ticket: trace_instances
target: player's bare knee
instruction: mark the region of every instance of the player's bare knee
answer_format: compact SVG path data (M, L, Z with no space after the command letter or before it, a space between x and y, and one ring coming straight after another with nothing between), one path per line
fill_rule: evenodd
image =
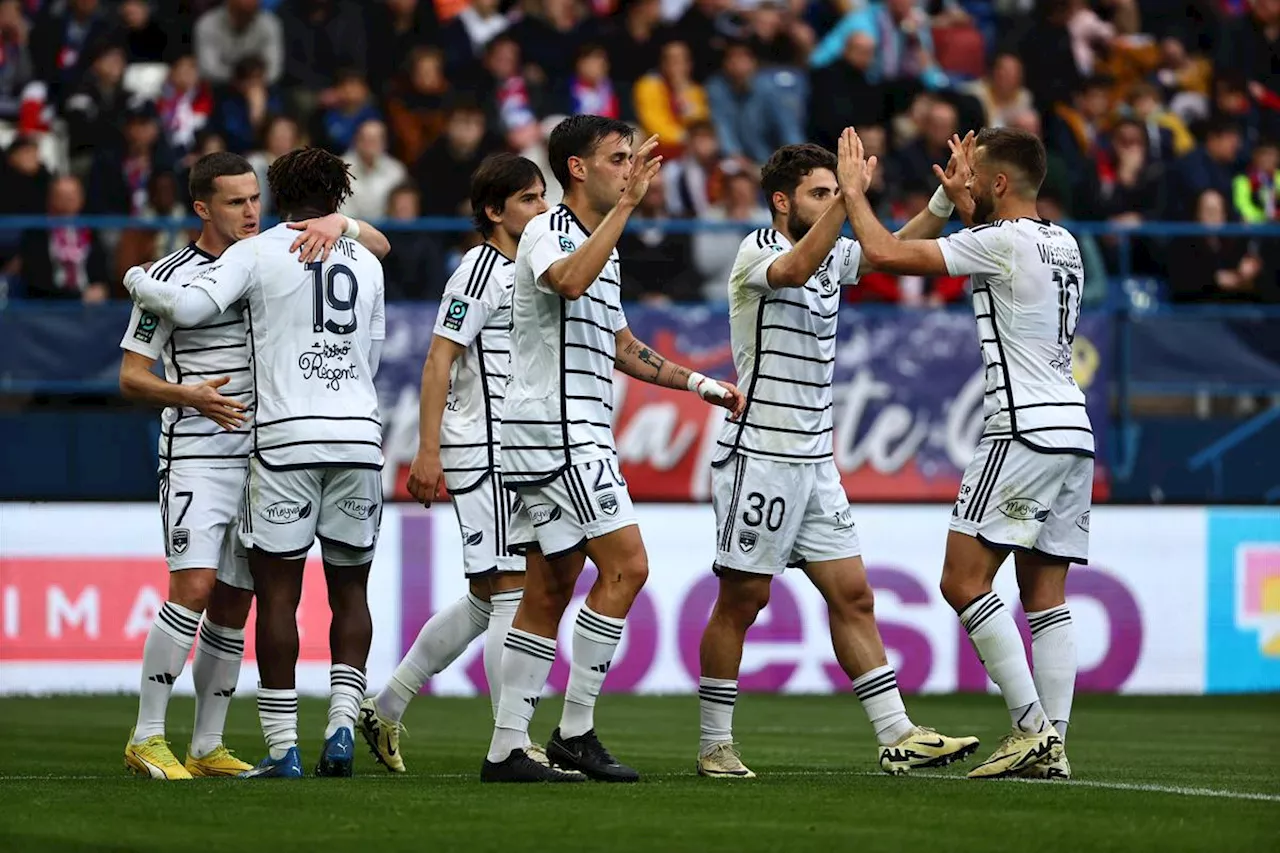
M829 613L834 621L850 622L874 619L875 596L865 574L851 575L837 586L828 600Z
M190 611L201 613L207 608L216 581L216 572L211 569L192 569L171 572L170 576L168 600Z
M240 629L245 627L254 596L252 591L240 589L221 582L216 582L210 595L206 611L206 619L219 626L232 629Z
M744 631L752 625L760 612L769 604L772 578L725 570L721 574L719 592L712 617L726 620L735 627Z
M945 562L939 587L944 598L953 609L958 613L976 598L991 590L990 582L978 571L957 561L948 558Z

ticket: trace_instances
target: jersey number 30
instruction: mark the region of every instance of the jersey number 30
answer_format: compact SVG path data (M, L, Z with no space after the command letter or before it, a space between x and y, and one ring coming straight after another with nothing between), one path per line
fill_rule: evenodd
M341 264L331 264L326 271L322 262L311 262L305 268L313 274L313 332L318 333L325 331L340 335L349 335L357 329L357 319L355 310L358 288L356 277L351 269ZM348 296L344 299L338 295L336 283L339 278L346 278ZM349 312L348 322L340 322L342 317L326 319L326 306L333 312L340 314Z

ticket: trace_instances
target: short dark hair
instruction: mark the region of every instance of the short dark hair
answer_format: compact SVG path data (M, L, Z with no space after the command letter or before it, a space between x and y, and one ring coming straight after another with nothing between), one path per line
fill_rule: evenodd
M472 175L470 194L473 221L478 231L486 238L493 234L494 224L487 215L487 208L493 208L501 212L507 199L537 182L546 187L545 179L539 167L528 158L508 153L499 153L487 157Z
M312 147L304 147L283 155L272 164L268 171L268 185L282 213L294 216L305 214L327 215L335 212L352 193L350 172L347 163L324 149Z
M214 193L216 180L221 177L235 176L254 172L252 165L243 156L225 151L218 151L200 158L191 168L188 185L189 196L194 201L210 202Z
M775 192L782 192L791 198L801 182L816 169L823 168L836 172L837 156L827 149L812 143L786 145L775 151L761 171L761 184L771 213L776 213L772 200Z
M1020 171L1033 192L1037 192L1044 181L1047 171L1047 154L1044 144L1038 136L1019 128L1004 127L1000 128L983 128L976 137L976 147L986 149L986 158L1013 167Z
M1242 135L1239 123L1229 115L1221 114L1215 114L1204 123L1204 139L1228 134Z
M635 132L632 126L620 120L594 115L575 115L562 120L552 131L548 140L548 156L554 177L566 191L570 185L568 162L569 157L587 158L592 154L602 141L612 135L618 135L629 142L633 139Z

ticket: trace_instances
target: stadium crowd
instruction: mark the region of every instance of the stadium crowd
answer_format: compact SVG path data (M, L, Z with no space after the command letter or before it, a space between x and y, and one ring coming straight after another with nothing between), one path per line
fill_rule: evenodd
M395 220L467 215L467 179L488 153L511 149L545 165L545 133L565 114L592 113L629 120L659 137L666 162L640 213L646 219L765 220L757 169L775 146L808 140L834 147L840 129L853 124L880 162L873 199L884 219L905 219L924 207L933 189L932 164L946 162L950 134L972 127L1014 125L1043 135L1051 154L1040 214L1046 218L1112 222L1117 230L1146 221L1280 223L1280 0L474 0L115 0L0 0L0 142L5 147L0 215L99 213L159 221L189 217L185 174L198 156L221 148L247 154L262 178L275 158L306 142L346 156L356 180L350 215L386 223L395 250L387 261L387 299L436 299L465 236L395 230ZM123 270L184 245L189 235L150 228L107 232L57 226L49 231L0 231L0 257L13 294L98 301L119 297ZM1280 301L1280 244L1209 234L1187 240L1133 240L1132 270L1167 279L1170 297L1180 301ZM626 292L635 299L721 298L739 237L725 232L681 234L655 227L627 233L619 247L627 268ZM847 299L935 306L965 298L965 281L873 275ZM1118 239L1080 236L1088 270L1085 302L1098 304L1121 251Z

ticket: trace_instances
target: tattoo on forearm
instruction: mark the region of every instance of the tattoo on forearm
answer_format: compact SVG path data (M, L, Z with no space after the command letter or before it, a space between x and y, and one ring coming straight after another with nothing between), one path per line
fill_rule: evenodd
M627 345L624 350L615 360L615 365L627 372L635 371L631 374L655 384L661 384L660 379L663 369L668 363L667 359L639 340L632 340ZM652 369L652 374L648 376L645 367Z

